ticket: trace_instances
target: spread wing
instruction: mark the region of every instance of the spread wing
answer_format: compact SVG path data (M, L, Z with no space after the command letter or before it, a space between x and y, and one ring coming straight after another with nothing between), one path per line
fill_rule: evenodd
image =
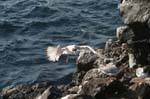
M46 51L48 53L46 53L49 61L53 61L54 62L59 60L60 56L61 56L63 51L61 47L60 46L56 47L49 46Z
M95 54L97 54L97 53L92 47L88 46L84 45L86 46L78 46L77 49L79 51L84 51L82 50L86 51L90 51Z
M49 46L46 51L48 52L46 53L49 61L54 61L52 62L58 61L61 55L64 54L68 55L69 54L75 54L75 51L73 50L78 49L76 50L81 52L82 51L90 51L95 54L97 54L97 53L94 49L89 46L82 46L70 45L62 48L59 46L55 47Z

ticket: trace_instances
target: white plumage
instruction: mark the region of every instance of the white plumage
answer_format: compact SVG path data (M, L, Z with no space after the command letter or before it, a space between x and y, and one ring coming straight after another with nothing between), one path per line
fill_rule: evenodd
M136 76L139 77L143 78L148 76L148 74L146 73L144 73L144 68L140 67L136 69Z
M54 62L59 60L60 56L65 54L68 55L72 55L76 53L76 52L80 52L84 50L85 51L89 51L93 53L93 54L97 54L97 53L94 49L89 46L83 46L73 45L69 45L61 48L60 46L55 47L51 46L48 47L46 51L48 52L46 53L49 61L53 61Z
M129 67L132 68L137 65L136 62L136 60L134 54L130 53L128 53L129 59Z

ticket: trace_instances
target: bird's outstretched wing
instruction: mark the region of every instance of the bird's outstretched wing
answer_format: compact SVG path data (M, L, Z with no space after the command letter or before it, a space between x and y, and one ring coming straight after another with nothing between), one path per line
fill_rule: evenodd
M54 47L50 46L46 49L46 53L49 61L54 61L52 62L58 61L63 52L62 48L60 46Z
M92 47L85 45L81 46L77 46L77 50L79 51L83 51L81 50L86 51L90 51L94 54L98 54L97 53Z
M69 45L61 48L60 46L55 47L49 46L46 51L48 53L46 53L48 57L49 62L50 61L53 61L54 62L59 60L60 56L64 54L68 55L75 54L74 48L75 50L76 46L77 45Z

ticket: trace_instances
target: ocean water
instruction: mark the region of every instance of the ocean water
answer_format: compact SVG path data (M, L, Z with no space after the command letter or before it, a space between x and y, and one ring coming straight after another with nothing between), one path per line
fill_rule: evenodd
M118 0L1 0L0 3L0 88L8 85L26 83L33 83L43 81L50 81L63 83L67 82L70 77L71 73L75 72L75 63L76 57L74 56L69 57L69 63L65 63L65 59L61 59L61 61L54 63L47 60L45 53L45 49L50 45L55 46L59 45L64 46L70 44L85 44L89 45L93 47L104 47L105 41L109 38L114 38L116 29L122 22L117 9Z

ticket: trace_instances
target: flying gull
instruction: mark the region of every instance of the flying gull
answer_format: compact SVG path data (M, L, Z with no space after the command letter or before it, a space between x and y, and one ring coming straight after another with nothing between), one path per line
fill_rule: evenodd
M60 47L60 45L56 46L58 47L49 46L46 50L47 54L46 52L49 61L53 61L54 62L58 61L61 55L75 55L77 52L86 51L92 52L94 54L98 54L92 47L85 45L80 46L78 45L69 45L64 47Z

